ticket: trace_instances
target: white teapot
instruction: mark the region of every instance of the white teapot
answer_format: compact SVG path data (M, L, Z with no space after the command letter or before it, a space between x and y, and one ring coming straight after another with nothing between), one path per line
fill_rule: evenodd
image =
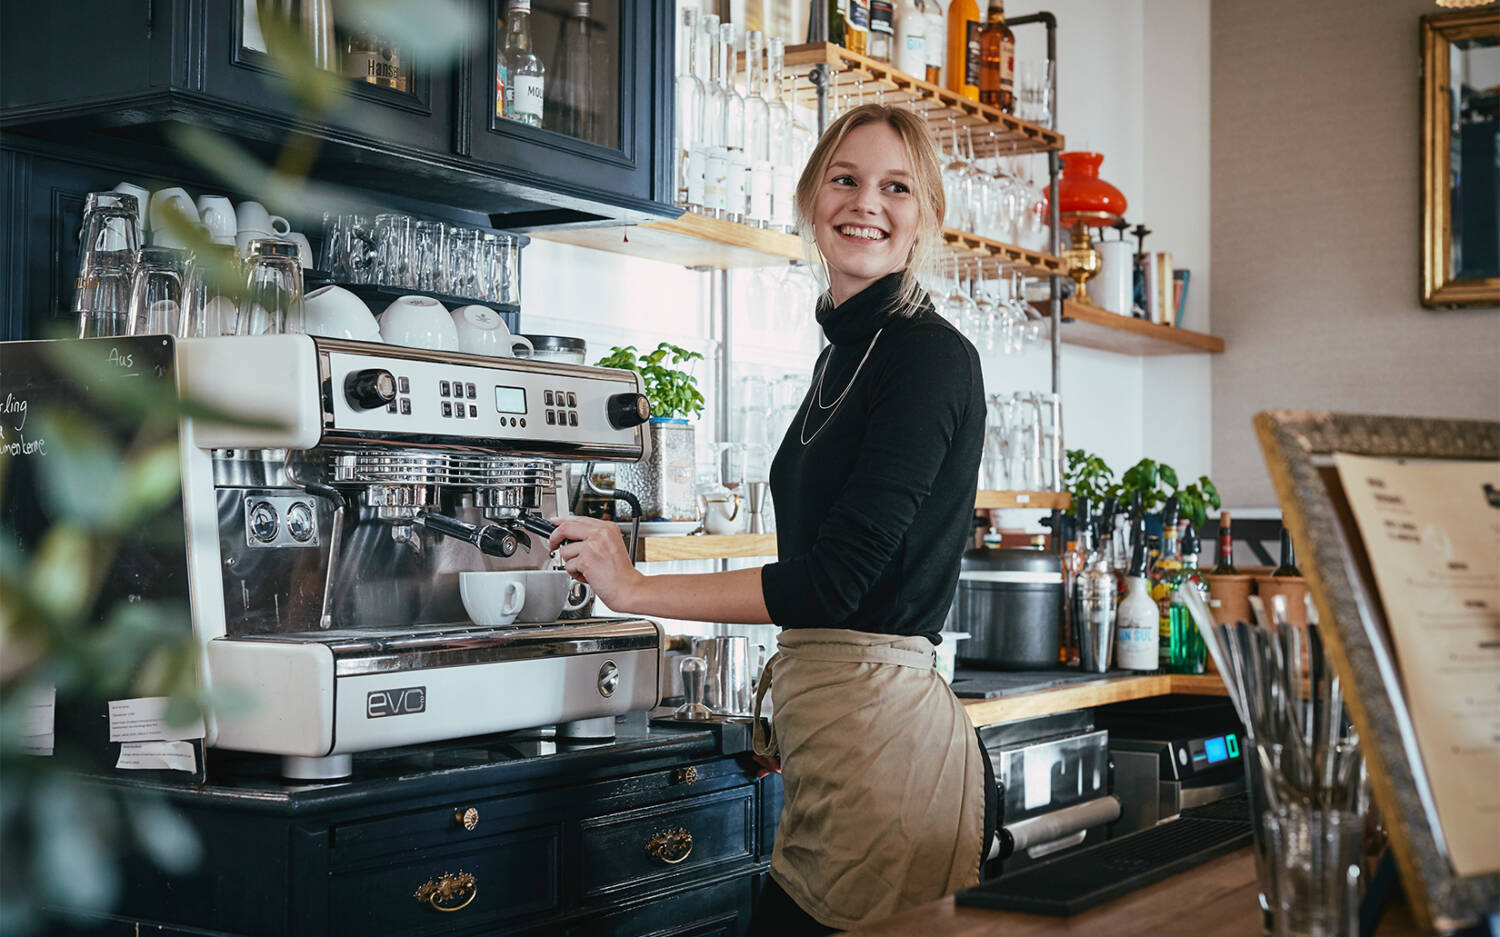
M707 493L702 496L704 518L703 523L705 531L709 534L719 535L744 533L748 527L749 511L738 493L720 490Z

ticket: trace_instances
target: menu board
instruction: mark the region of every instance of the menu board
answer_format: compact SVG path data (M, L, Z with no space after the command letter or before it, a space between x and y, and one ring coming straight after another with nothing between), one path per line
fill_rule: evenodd
M1383 606L1417 740L1450 861L1458 876L1472 876L1500 871L1500 665L1500 462L1412 462L1336 453L1334 459L1347 502L1356 521Z

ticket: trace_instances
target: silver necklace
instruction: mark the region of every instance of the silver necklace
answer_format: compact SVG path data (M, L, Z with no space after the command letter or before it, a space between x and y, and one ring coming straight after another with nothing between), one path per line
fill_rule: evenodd
M837 409L844 401L883 331L882 329L877 330L853 374L843 390L833 402L827 404L823 403L821 391L828 364L832 361L833 348L831 348L820 369L818 378L813 389L812 402L821 410L830 411L811 436L807 435L808 419L813 409L812 405L807 408L799 432L799 439L803 446L810 444L831 422Z

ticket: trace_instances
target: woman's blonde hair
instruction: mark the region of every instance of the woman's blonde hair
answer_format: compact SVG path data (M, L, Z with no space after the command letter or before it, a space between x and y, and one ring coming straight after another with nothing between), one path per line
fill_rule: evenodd
M816 145L796 186L794 201L796 224L803 241L805 252L825 291L829 285L825 260L816 244L813 217L817 194L835 154L847 136L858 127L874 123L884 123L896 132L904 147L912 170L912 191L918 206L916 237L903 269L903 276L897 302L898 314L910 316L917 312L926 295L918 280L917 271L924 269L932 262L941 243L941 229L946 207L938 155L926 123L913 112L882 104L864 104L845 112L828 127Z

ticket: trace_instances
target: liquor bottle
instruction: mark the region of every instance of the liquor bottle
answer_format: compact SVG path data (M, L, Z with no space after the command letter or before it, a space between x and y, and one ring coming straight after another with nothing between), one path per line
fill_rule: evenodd
M547 90L547 110L550 128L578 139L597 142L597 115L590 102L594 84L593 73L594 60L593 41L595 30L591 17L590 0L573 0L568 15L562 24L554 57L556 73Z
M1075 598L1077 580L1086 563L1092 542L1089 523L1090 501L1085 495L1075 499L1075 514L1064 518L1066 549L1061 559L1064 582L1064 606L1060 630L1059 663L1076 667L1078 660L1077 628L1074 620Z
M1221 511L1218 532L1218 544L1216 564L1212 571L1216 575L1233 575L1238 573L1233 561L1233 544L1231 528L1231 516L1229 510Z
M720 27L720 53L718 79L723 89L725 104L722 138L726 155L723 217L734 222L742 222L745 217L748 194L748 166L745 149L745 125L746 103L736 84L735 24L723 22Z
M946 55L948 45L945 0L924 0L924 15L926 19L926 52L927 58L925 79L928 83L943 87Z
M772 169L770 227L783 231L791 231L794 223L794 196L796 177L800 168L795 161L795 146L793 116L781 93L784 70L784 40L773 36L768 43L768 73L766 77L766 88L769 98L768 108L767 147Z
M828 38L831 43L847 47L846 37L849 12L849 0L829 0L827 14L829 23L828 30Z
M541 127L545 97L545 66L533 52L530 28L531 0L509 0L504 54L507 64L507 76L505 110L507 118L535 127Z
M359 34L351 34L346 37L343 54L341 58L343 74L356 80L384 87L405 90L405 81L399 63L399 56L393 46L376 36Z
M895 28L895 13L893 0L870 0L870 12L867 53L872 58L881 62L890 63L894 57L892 47Z
M747 83L746 88L743 137L748 174L746 221L757 227L765 228L771 225L773 206L773 165L771 161L770 107L766 100L763 79L763 52L762 33L758 30L747 30L746 37Z
M979 12L976 0L951 0L947 14L947 86L949 90L976 101L979 99L980 41L980 25Z
M1126 595L1118 607L1115 632L1116 646L1116 666L1126 670L1149 671L1159 669L1159 618L1157 604L1150 598L1145 566L1144 530L1142 526L1132 547L1130 564L1126 579L1127 583Z
M867 54L870 13L870 0L848 0L848 15L846 19L844 32L845 38L844 46L855 53Z
M676 83L675 130L678 168L677 181L679 203L692 210L701 210L703 199L704 149L698 144L703 122L704 88L698 75L697 60L698 19L696 7L686 6L682 9L681 38L678 48L680 58Z
M1158 606L1160 666L1162 670L1170 670L1170 605L1182 564L1175 512L1175 502L1169 499L1168 506L1174 510L1170 517L1164 508L1163 515L1163 543L1161 557L1149 573L1150 595Z
M1005 22L1003 0L989 0L985 25L981 28L981 62L979 88L979 98L982 103L1011 112L1014 106L1014 34Z
M893 62L898 70L918 78L924 77L927 63L927 18L916 0L901 0L896 4Z
M1109 669L1113 655L1115 642L1113 633L1117 603L1117 588L1114 570L1110 566L1108 553L1102 542L1090 554L1076 583L1074 617L1079 647L1080 665L1085 671L1102 673Z
M507 62L503 51L504 39L504 22L502 18L497 20L497 35L501 38L497 44L496 59L495 117L504 119L505 115L505 90L507 82Z
M701 138L705 153L705 175L703 205L704 212L714 217L724 217L727 153L724 138L726 101L723 86L719 80L720 67L719 18L715 13L701 16L700 61L704 61L705 94L703 131Z
M1280 532L1280 549L1279 564L1270 575L1274 577L1293 577L1302 576L1296 564L1294 547L1288 530L1283 526Z
M1182 564L1177 576L1169 607L1170 673L1200 674L1205 672L1207 656L1206 645L1186 604L1186 590L1197 590L1206 605L1208 598L1206 585L1198 575L1199 542L1195 532L1188 526L1182 538Z

